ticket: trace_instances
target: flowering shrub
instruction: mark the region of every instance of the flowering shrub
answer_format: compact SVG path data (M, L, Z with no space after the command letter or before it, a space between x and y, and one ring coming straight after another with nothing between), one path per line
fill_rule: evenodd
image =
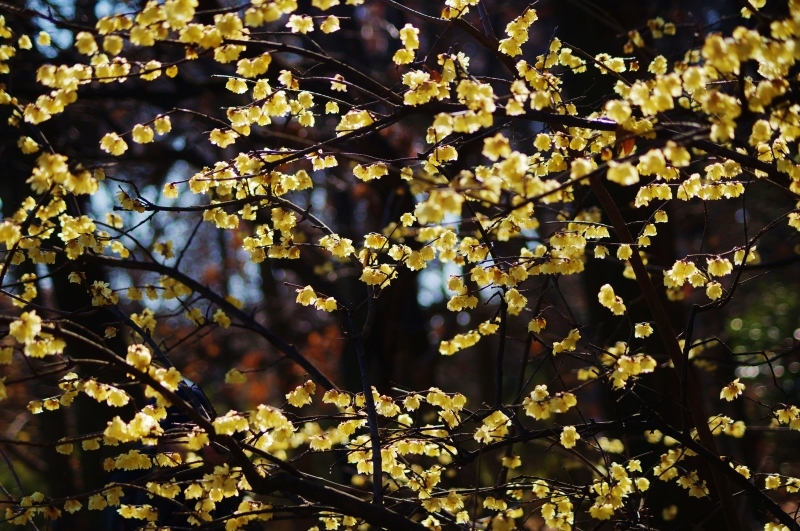
M477 0L447 0L429 13L395 0L264 0L210 7L195 0L149 1L141 5L105 1L88 16L31 3L29 9L0 3L0 103L6 124L4 151L14 153L2 186L0 342L4 523L21 526L59 519L72 527L271 529L279 519L298 529L595 529L607 520L620 529L689 527L795 529L800 462L779 450L797 443L800 413L793 381L800 335L792 289L800 211L799 1L753 0L736 7L730 29L652 19L606 53L591 54L561 39L537 5L509 1L496 13ZM749 311L764 273L780 284L760 316ZM756 325L743 337L744 320L769 326L767 344ZM596 85L604 92L599 100L579 94ZM423 385L426 363L442 368ZM378 374L395 363L402 378ZM52 471L71 475L57 486ZM436 320L426 313L441 298Z

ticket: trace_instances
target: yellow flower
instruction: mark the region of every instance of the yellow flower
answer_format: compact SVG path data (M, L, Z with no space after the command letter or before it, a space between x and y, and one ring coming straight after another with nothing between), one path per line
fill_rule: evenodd
M239 135L234 130L229 130L223 131L219 129L215 129L211 131L209 139L211 143L217 145L222 148L224 148L233 143Z
M391 279L395 278L397 274L394 268L388 264L382 264L378 267L365 267L360 278L360 280L368 285L387 285Z
M342 117L340 122L335 130L341 134L353 131L367 126L373 123L374 120L369 112L365 110L357 111L359 110L351 110ZM345 88L347 86L341 85Z
M123 39L119 36L115 35L107 35L103 40L103 50L109 54L113 56L118 55L122 51L124 43Z
M618 123L625 122L631 115L631 108L629 102L622 100L611 100L605 104L605 110L608 117L612 120Z
M595 66L604 74L608 73L608 70L619 73L626 71L627 68L623 58L617 57L612 57L606 53L600 53L595 58L602 66L596 64Z
M36 152L39 150L39 146L37 142L33 139L27 136L19 137L17 144L23 154L31 154Z
M213 316L213 320L221 327L226 329L230 327L231 321L230 317L228 317L222 309L217 309Z
M333 442L329 436L323 435L312 436L309 441L309 449L316 451L320 451L329 450L332 446Z
M190 433L187 439L187 448L194 451L199 450L204 447L208 445L210 441L208 435L204 432L192 431L194 432Z
M654 59L648 67L648 72L656 74L665 74L667 70L668 65L667 60L664 56L659 55Z
M737 378L721 389L720 395L720 399L724 399L728 401L732 401L742 394L745 388L745 385L739 381L739 378Z
M312 6L324 11L329 9L332 7L340 4L340 0L312 0L311 3Z
M644 338L650 336L653 332L652 326L648 323L637 323L635 326L635 338Z
M741 265L743 261L747 263L755 262L757 263L759 259L759 256L755 248L756 247L752 247L749 252L746 260L744 260L744 253L744 249L740 249L734 252L734 265Z
M671 521L675 519L678 513L678 507L675 505L671 505L662 510L662 518L666 521Z
M399 65L408 64L414 61L414 51L402 48L395 52L392 60L395 64Z
M544 133L539 133L536 137L534 141L534 147L541 151L548 151L551 146L551 140L550 136Z
M538 317L531 320L528 325L528 331L534 333L540 333L546 326L546 320L542 317Z
M348 257L356 251L352 244L352 240L348 238L342 238L334 233L330 235L327 235L320 239L319 244L330 252L335 256L340 258L344 258Z
M320 28L323 32L327 34L335 32L339 30L340 26L339 18L333 15L331 15L325 19L320 26Z
M307 286L303 288L295 290L298 294L296 300L296 302L304 306L308 306L314 304L317 298L316 293L311 286Z
M641 463L638 459L631 459L626 466L626 467L629 472L642 472Z
M380 249L387 244L387 238L380 234L376 233L370 233L365 236L365 247L371 249Z
M338 310L339 306L336 300L332 297L328 297L326 298L321 298L316 301L315 306L316 309L328 312L332 312Z
M247 379L245 375L237 369L233 368L226 373L225 378L225 383L232 384L238 384L245 383Z
M568 449L573 448L581 437L574 426L565 426L560 436L560 441L563 446Z
M484 156L493 161L497 161L501 157L507 157L511 152L509 141L505 136L498 132L494 137L486 138L484 140L484 145L482 153Z
M82 441L81 446L84 451L89 451L96 450L100 448L100 443L99 445L100 438L93 438Z
M388 170L386 164L382 163L366 166L356 165L353 170L353 174L359 179L366 182L372 180L379 178L388 174Z
M564 352L571 352L575 350L577 345L577 341L581 338L579 331L576 329L572 329L566 338L559 342L553 342L553 354L558 354Z
M154 124L155 129L158 135L162 135L170 132L172 127L170 117L168 116L160 116L155 119Z
M483 507L491 510L504 511L507 507L507 503L501 499L497 499L490 496L485 499L483 503Z
M403 406L406 410L411 411L415 411L419 409L421 396L417 395L411 395L406 397L403 401Z
M588 175L594 168L594 164L592 160L583 158L578 158L580 159L573 160L571 164L571 169L570 178L574 179Z
M662 176L666 175L666 161L663 152L659 150L653 149L641 156L637 168L639 172L645 175L650 175L654 174Z
M310 16L296 15L291 15L286 25L290 29L292 33L300 33L305 34L314 30L313 20Z
M602 305L612 311L613 315L624 315L626 308L621 298L621 297L615 295L613 288L609 284L605 284L601 288L598 294L598 299L601 304Z
M248 91L248 86L245 80L237 78L229 78L226 84L226 88L230 91L236 94L242 94Z
M511 422L508 416L501 411L496 411L484 419L483 423L473 436L475 440L481 443L490 443L505 436L508 432L508 426Z
M512 288L505 294L504 298L508 306L508 313L511 315L517 315L524 309L527 302L527 298L522 295L514 288Z
M25 344L29 344L33 342L36 337L41 331L41 327L42 319L36 313L34 309L29 312L25 312L21 314L19 319L11 323L9 327L9 334L19 342Z
M312 381L308 380L303 385L299 386L285 396L289 404L295 407L300 408L308 404L312 403L312 396L316 389L315 385Z
M78 500L67 500L64 505L64 510L69 513L74 513L81 509L82 505Z
M179 197L179 189L177 183L166 183L163 188L163 194L165 198L171 199L175 199Z
M217 417L213 422L214 427L217 434L226 435L231 435L237 432L245 431L249 429L249 424L247 418L240 416L236 411L230 411L223 416Z
M594 257L600 259L604 259L608 254L609 253L608 248L603 245L596 245L594 251Z
M69 443L65 443L56 446L56 451L61 454L68 455L72 454L73 448L73 444Z
M106 399L106 402L109 406L118 407L126 406L130 399L129 395L123 391L119 389L113 388L108 389L108 395Z
M697 269L694 263L680 260L675 262L672 268L664 272L664 284L668 287L679 287L683 285L689 277L696 273Z
M142 144L153 142L154 134L153 129L149 126L140 124L136 124L133 129L132 134L133 141Z
M91 33L83 31L78 33L75 37L75 46L81 54L88 55L92 55L98 51L98 47Z
M765 489L771 490L778 489L781 485L781 477L778 475L770 475L765 478Z
M146 371L151 363L152 357L150 350L145 345L139 344L129 345L127 350L126 361L130 365L141 371Z
M731 273L733 269L733 267L730 261L726 259L720 257L716 257L712 259L707 259L707 269L709 276L716 276L718 277L725 276Z
M419 29L414 27L413 25L407 23L399 32L401 41L405 49L414 50L418 49L420 44L418 36L419 36Z
M347 90L347 86L344 82L343 84L344 78L341 74L336 74L333 79L335 80L331 84L331 88L333 91L346 92ZM366 111L357 111L360 112L368 112Z
M346 407L350 405L351 401L351 397L346 393L340 392L334 389L331 389L324 394L322 401L328 404L334 404L340 407Z
M717 300L722 296L723 292L721 284L717 282L710 282L706 288L706 295L712 300Z
M599 504L592 505L589 509L590 515L594 518L600 520L607 520L611 518L614 514L614 509L611 504L605 503L607 504Z
M122 155L128 148L127 144L120 136L115 133L108 133L101 139L100 146L102 150L112 155L117 156Z
M618 163L614 161L608 161L609 168L607 174L608 180L624 186L635 184L639 182L639 173L636 168L630 162Z

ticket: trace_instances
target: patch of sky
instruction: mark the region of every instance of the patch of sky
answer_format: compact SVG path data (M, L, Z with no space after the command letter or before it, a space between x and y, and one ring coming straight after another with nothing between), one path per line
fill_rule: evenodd
M462 274L462 268L451 262L442 263L438 259L428 263L428 266L419 273L417 280L417 299L419 304L425 307L444 301L449 295L446 285L449 277ZM460 216L452 214L446 214L442 222L442 224L456 232L459 230Z
M526 247L531 250L535 249L540 244L538 240L540 237L537 229L531 228L526 229L522 229L520 233L522 237L526 240Z
M417 300L420 305L426 307L443 302L448 295L448 291L446 286L447 280L450 276L461 274L461 268L452 262L442 263L437 260L428 263L427 267L421 271L417 278Z
M52 278L49 277L50 272L45 264L37 263L36 266L36 274L39 279L39 287L43 290L52 290L54 286L53 285Z
M41 29L50 35L52 46L42 46L36 45L38 50L46 57L53 58L58 54L58 50L53 47L64 49L68 48L72 45L73 39L73 32L67 29L62 29L56 26L53 22L40 17L36 17L35 22ZM27 7L30 9L40 13L46 14L52 18L60 18L69 19L74 16L74 2L67 0L53 0L46 3L39 0L29 0Z

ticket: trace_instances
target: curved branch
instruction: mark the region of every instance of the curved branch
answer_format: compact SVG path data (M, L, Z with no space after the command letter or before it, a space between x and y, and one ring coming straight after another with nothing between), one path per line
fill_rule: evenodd
M630 232L626 223L615 203L597 174L595 172L590 179L591 188L611 221L620 243L631 245L634 250L629 260L642 294L655 321L656 327L679 378L684 364L683 352L675 335L672 331L669 318L639 254L638 247ZM718 456L716 445L708 425L702 402L698 392L697 381L692 372L688 370L687 377L688 402L694 423L702 443L712 455ZM736 505L726 478L712 467L712 479L723 507L728 528L735 531L741 529Z
M286 342L242 310L233 305L223 297L189 276L175 269L153 262L140 262L90 254L86 254L82 257L87 261L121 269L148 271L159 273L170 277L178 281L204 296L208 300L221 308L227 314L236 318L263 337L287 357L305 369L311 378L318 384L327 389L336 389L336 385L318 368L305 357L292 345Z

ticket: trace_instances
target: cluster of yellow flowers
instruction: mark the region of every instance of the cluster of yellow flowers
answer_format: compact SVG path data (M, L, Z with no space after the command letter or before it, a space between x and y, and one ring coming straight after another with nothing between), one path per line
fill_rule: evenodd
M273 515L272 511L273 507L271 504L264 503L253 500L244 500L239 505L232 518L226 522L225 531L234 531L245 526L252 521L268 521L272 519Z
M629 348L625 342L618 342L613 346L607 347L605 352L601 354L600 359L603 366L609 368L608 376L614 389L622 389L630 379L645 373L651 373L657 368L657 362L652 356L642 353L631 354ZM653 332L649 324L643 323L635 326L636 337L649 335ZM578 375L579 379L589 379L598 377L599 371L596 367L581 370L585 371Z
M9 328L9 334L19 343L23 346L23 350L26 356L33 358L42 358L62 354L66 346L64 340L44 331L42 327L43 320L37 315L35 309L28 312L23 312L18 319L10 323Z
M571 531L575 519L574 506L568 495L558 490L554 490L549 497L549 502L545 503L541 506L541 513L546 526L563 531ZM546 496L546 486L542 486L539 491L544 491L542 497Z
M329 312L335 311L338 306L336 300L332 297L318 297L316 293L311 286L307 286L301 289L297 289L296 292L298 293L296 301L304 306L308 306L312 305L317 309Z
M746 426L743 421L736 421L724 415L716 415L709 418L708 424L712 434L716 434L723 433L738 438L744 437Z
M550 395L546 385L540 384L524 399L522 404L527 415L539 420L548 419L552 413L564 413L577 405L577 399L575 395L569 392L560 392L554 395Z
M625 305L621 297L615 295L613 288L608 284L606 284L601 287L598 297L600 304L609 309L615 315L622 315L625 313L626 309Z
M419 29L410 24L406 24L400 31L399 33L403 48L397 51L392 59L397 65L408 64L413 61L415 51L420 47L419 34Z
M642 472L640 460L632 459L624 466L613 461L608 469L608 478L595 480L591 488L596 495L595 502L589 509L590 516L599 520L609 520L623 504L625 499L634 492L645 492L650 486L649 480L643 477L631 478L628 473Z
M505 54L513 57L522 54L521 45L528 41L529 28L538 18L536 10L532 9L527 9L524 14L516 18L507 24L506 29L507 38L499 41L499 50Z
M775 411L778 424L787 424L791 430L800 430L800 408L793 405L789 407Z
M201 219L232 234L254 264L270 259L297 259L312 246L335 258L325 271L353 267L373 297L399 275L446 262L461 270L447 280L449 312L473 311L482 299L500 301L509 319L524 316L528 328L555 355L577 352L583 328L573 322L566 336L553 337L541 310L528 308L531 277L558 277L582 273L591 261L611 256L600 240L612 238L598 208L568 207L586 183L599 177L636 191L635 208L668 201L713 201L741 197L750 178L765 179L768 174L717 154L702 170L696 164L709 154L687 142L657 140L639 153L635 139L658 139L665 113L679 107L710 124L710 139L721 144L739 138L732 155L753 156L787 177L790 192L800 193L800 165L792 153L800 135L800 106L774 104L791 97L789 75L796 66L795 42L800 34L800 1L788 1L788 18L772 20L762 31L739 26L730 36L709 33L701 46L673 64L660 54L646 67L650 76L629 83L619 74L639 68L636 61L603 53L592 58L553 37L543 55L517 62L538 14L530 7L506 25L505 37L495 42L499 57L514 69L506 87L471 73L470 57L462 52L440 53L433 66L414 63L425 40L411 23L396 31L402 47L393 54L402 93L385 93L387 105L420 113L435 108L421 125L430 148L405 167L382 158L358 158L345 169L346 179L366 189L396 178L413 198L413 206L361 240L339 235L294 202L298 191L310 195L320 181L309 173L331 169L350 157L328 150L326 139L312 151L279 147L274 150L240 149L264 127L294 120L304 136L330 116L331 141L363 136L401 118L332 96L359 84L339 73L324 80L331 93L321 93L295 70L274 71L280 46L261 51L254 29L276 22L300 39L318 29L327 34L339 30L340 17L326 13L341 0L311 0L314 16L300 13L296 0L257 0L242 10L214 13L198 23L198 0L148 1L138 13L108 16L74 35L74 46L86 64L39 66L35 78L46 92L24 103L0 86L0 104L11 106L9 126L39 125L66 111L88 84L176 78L183 64L205 55L235 70L224 86L241 105L228 107L206 140L227 158L203 168L185 181L164 184L163 199L178 200L184 188L208 202ZM374 449L381 455L382 470L398 485L412 490L429 514L422 524L436 530L442 510L458 523L471 522L463 493L440 487L456 452L454 433L464 425L466 397L432 388L424 396L409 392L402 400L371 391L377 414L394 426L378 450L367 433L366 396L329 389L321 402L338 408L335 425L299 421L277 408L261 404L249 413L230 411L211 420L213 431L194 426L181 431L186 457L210 445L216 436L235 436L281 460L301 446L320 453L341 445L360 474L372 474ZM66 208L70 196L95 194L104 185L105 171L87 168L53 151L44 137L20 135L16 147L33 162L28 183L33 193L0 226L0 240L6 247L6 265L54 264L59 253L74 261L88 257L131 259L132 251L102 227L123 233L135 215L158 206L122 190L116 198L127 217L109 212L104 223ZM698 287L714 302L734 289L722 282L739 266L759 260L756 249L749 243L729 250L683 257L663 272L663 286L673 300ZM157 444L170 401L156 388L145 386L145 397L155 399L127 421L116 415L100 436L58 441L57 451L70 454L77 439L85 450L130 443ZM152 495L197 501L189 523L209 522L217 503L249 489L241 470L225 465L186 486L171 480L147 484ZM595 500L587 512L597 520L610 520L631 496L649 489L638 459L608 464L605 476L590 485ZM603 377L618 391L659 367L655 357L620 344L593 346L600 363L577 371L578 380ZM33 309L9 323L9 336L19 344L0 348L0 364L11 364L15 347L32 359L63 354L67 344ZM184 317L196 326L233 324L223 309L205 312L189 300L194 290L165 274L156 283L126 288L129 301L180 301ZM69 373L59 381L62 394L28 402L33 414L69 406L80 392L111 407L127 406L132 398L122 387ZM588 119L581 118L563 89L562 72L585 74L588 59L601 74L615 77L615 95ZM172 111L101 136L99 150L120 158L172 134ZM538 481L531 484L547 527L571 530L575 517L571 495ZM663 481L674 479L693 497L708 497L709 489L697 473L678 466L692 451L681 446L665 452L652 472ZM647 248L668 216L661 206L628 243L615 242L622 278L634 278L630 259L648 260ZM514 418L508 410L494 408L468 417L478 425L459 434L482 446L507 439ZM521 402L525 414L540 422L577 406L577 396L568 390L551 395L546 385L538 385ZM183 379L177 368L155 365L151 349L133 342L124 354L128 372L146 374L172 392ZM535 132L527 147L495 129L498 119L550 114L574 124ZM153 453L130 449L106 460L106 469L141 470L181 463L181 454ZM501 321L492 318L439 344L439 352L447 357L499 332ZM508 501L522 496L497 494L484 497L482 507L492 512L491 529L511 529L523 512ZM68 278L85 288L95 308L118 305L120 287L75 271ZM17 39L0 44L0 73L8 74L13 57L33 48L32 37L12 31L0 15L0 39ZM11 522L25 525L38 511L53 517L59 511L36 492L5 512ZM245 499L225 525L231 531L272 516L271 505ZM327 312L349 310L308 285L296 289L296 303ZM161 43L183 47L183 58L169 63L125 52ZM711 433L743 437L746 423L717 413L707 420ZM38 276L30 272L16 277L21 288L12 303L22 309L37 298ZM285 395L288 405L300 409L312 404L318 387L309 379ZM618 318L629 310L609 282L600 288L597 301ZM463 135L485 134L478 163L464 169ZM442 19L461 19L479 0L445 0ZM775 423L800 430L800 409L790 405L774 411ZM122 505L119 515L154 522L158 512L149 505ZM800 480L769 474L764 488L798 492ZM88 509L120 505L121 489L91 496ZM152 250L167 262L180 254L180 242L154 240ZM581 427L565 425L557 437L563 448L577 449ZM319 520L329 529L359 525L354 517L324 513ZM152 334L159 325L153 309L130 316L144 332ZM647 23L653 39L676 33L675 25L656 18ZM746 390L739 377L722 388L719 398L731 402ZM636 340L654 333L650 322L631 323ZM554 230L540 230L539 211L553 211ZM741 12L746 19L766 4L765 0L753 0ZM232 368L225 376L226 383L245 383L244 373ZM645 44L639 32L631 32L627 53ZM786 214L788 225L800 229L800 211ZM43 32L34 39L39 47L50 46L50 36ZM501 255L496 242L514 242L513 251ZM509 470L521 466L517 456L502 461ZM415 416L424 401L436 414ZM69 499L63 509L74 513L82 504ZM323 232L318 241L306 232L309 225ZM757 65L758 79L750 78L747 63ZM749 478L747 466L734 465L735 471ZM0 379L0 401L7 396L6 386ZM364 0L345 0L346 6L359 6ZM737 135L737 123L753 124ZM739 95L727 87L741 82Z

